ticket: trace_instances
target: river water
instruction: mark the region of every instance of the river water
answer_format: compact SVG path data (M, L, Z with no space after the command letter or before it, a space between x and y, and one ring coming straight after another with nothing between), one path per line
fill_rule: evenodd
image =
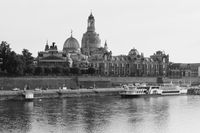
M175 96L155 97L131 99L121 99L120 97L102 96L97 97L85 97L79 98L57 99L48 99L36 100L32 102L14 101L0 101L0 132L3 133L49 133L188 133L190 132L195 133L200 133L200 96Z

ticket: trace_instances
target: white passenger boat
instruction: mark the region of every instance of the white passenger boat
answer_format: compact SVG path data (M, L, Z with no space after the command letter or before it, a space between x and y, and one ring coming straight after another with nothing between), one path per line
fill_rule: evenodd
M176 95L187 94L187 89L171 83L169 84L164 84L160 86L141 86L125 85L123 87L124 89L125 90L120 93L121 97L125 98L129 98L150 96L159 96Z
M161 94L162 95L177 95L181 94L180 90L181 88L180 87L173 84L164 84L160 86Z
M181 85L176 85L171 82L172 83L166 84L164 84L160 86L161 94L162 95L176 95L187 94L187 90L189 89L189 86Z
M125 85L123 86L124 90L124 92L123 90L120 94L122 98L131 98L138 97L151 96L149 95L153 96L157 96L161 94L161 91L159 90L159 86L137 86L129 85Z

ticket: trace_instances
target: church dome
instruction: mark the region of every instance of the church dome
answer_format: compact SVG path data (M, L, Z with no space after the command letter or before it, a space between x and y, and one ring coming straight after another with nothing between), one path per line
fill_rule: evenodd
M87 32L83 35L82 42L82 48L100 48L101 41L99 37L99 36L100 35L95 32Z
M139 51L138 53L137 49L134 48L130 50L129 55L130 56L135 56L139 55Z
M63 47L63 51L74 50L79 50L80 48L79 44L77 40L76 38L75 40L75 38L71 36L71 37L66 40Z

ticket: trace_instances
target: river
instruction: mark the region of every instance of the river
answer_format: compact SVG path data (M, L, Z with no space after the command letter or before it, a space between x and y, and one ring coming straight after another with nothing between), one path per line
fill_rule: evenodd
M0 132L5 133L9 132L10 133L186 133L190 132L195 133L200 133L200 128L199 124L200 118L200 96L175 96L155 97L131 99L122 99L116 95L115 97L109 96L99 96L97 97L83 97L79 98L57 99L42 99L31 102L15 101L0 101Z

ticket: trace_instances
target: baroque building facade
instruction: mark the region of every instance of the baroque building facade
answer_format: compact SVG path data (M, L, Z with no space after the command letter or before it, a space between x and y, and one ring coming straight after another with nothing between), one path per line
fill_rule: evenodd
M200 75L200 63L189 63L191 64L183 63L171 63L169 64L168 77L173 78L191 77L199 77Z
M100 60L97 59L90 62L92 67L94 67L99 75L110 76L167 76L167 73L169 56L164 54L162 55L162 59L166 61L166 62L161 61L161 62L156 61L155 62L153 58L144 57L144 55L139 53L137 50L138 49L132 48L128 54L128 55L111 56L107 56L107 57ZM161 56L156 54L154 56L158 58Z
M65 67L69 65L70 61L67 55L67 54L62 51L58 51L57 46L56 44L55 46L55 42L51 43L53 44L49 46L48 41L45 46L45 50L40 52L38 52L37 63L38 66L45 67L52 67L61 66Z
M158 51L150 57L144 57L143 53L139 53L135 48L131 49L127 55L123 55L113 56L111 51L109 49L106 40L103 47L101 45L101 41L99 35L95 30L95 19L92 13L88 16L87 24L87 31L83 35L81 42L81 48L78 41L78 40L71 35L64 43L62 52L57 50L57 45L53 44L49 47L47 43L44 51L38 53L38 65L43 66L64 65L68 64L68 67L77 67L82 70L85 70L89 68L95 68L95 75L110 76L168 76L169 55L167 55L162 51Z

